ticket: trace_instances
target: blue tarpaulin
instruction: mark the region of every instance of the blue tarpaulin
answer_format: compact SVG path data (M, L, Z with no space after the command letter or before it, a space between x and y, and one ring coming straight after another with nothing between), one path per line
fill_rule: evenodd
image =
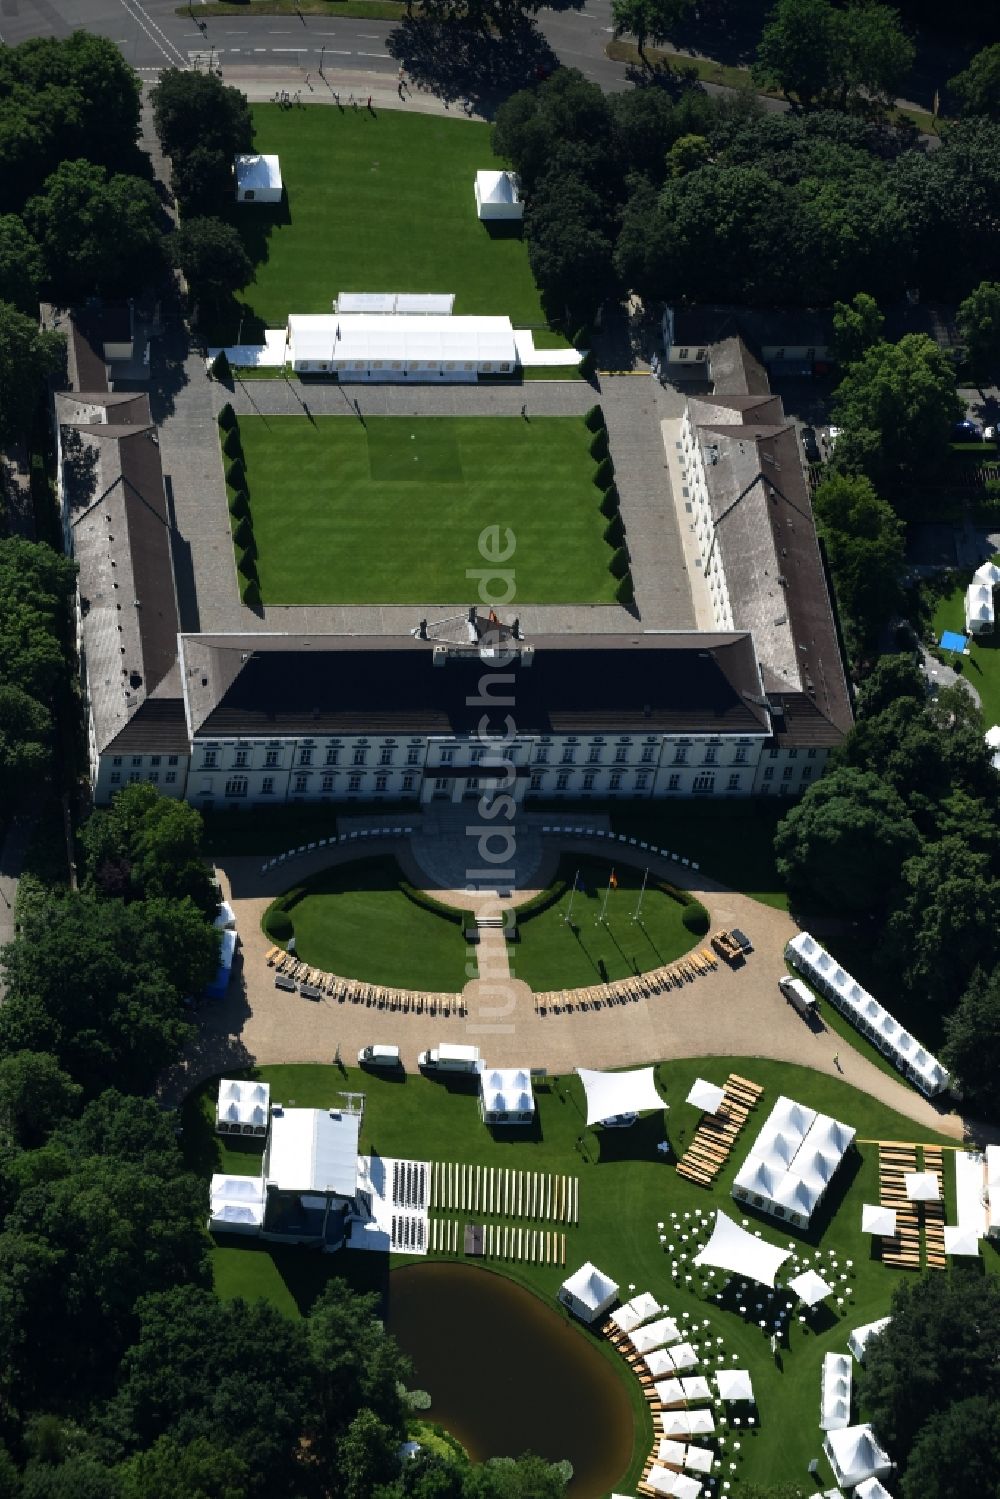
M939 644L941 649L957 652L964 652L967 642L967 636L953 631L943 631Z

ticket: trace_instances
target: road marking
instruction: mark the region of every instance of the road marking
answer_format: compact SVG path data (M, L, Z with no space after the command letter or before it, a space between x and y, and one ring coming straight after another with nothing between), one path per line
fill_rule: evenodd
M335 49L327 48L325 50L325 55L338 56L349 56L353 55L351 51L346 51ZM312 49L315 52L319 49Z
M358 50L358 56L388 59L390 55L383 52L379 53L366 52Z
M297 54L303 50L300 48L271 48L270 51L276 54L287 53Z
M359 34L360 39L374 40L378 40L381 38L377 35Z
M190 63L171 40L143 9L138 0L119 0L129 17L136 22L166 59L170 66L186 69L190 67Z

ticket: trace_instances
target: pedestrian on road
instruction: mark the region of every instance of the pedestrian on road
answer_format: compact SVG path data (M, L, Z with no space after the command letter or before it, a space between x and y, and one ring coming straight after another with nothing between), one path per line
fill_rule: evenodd
M839 1053L835 1053L833 1060L834 1064L839 1072L843 1071L840 1060Z
M370 112L372 111L372 96L368 96L367 107Z
M521 407L521 417L525 420L527 420L527 412L526 403L523 403Z

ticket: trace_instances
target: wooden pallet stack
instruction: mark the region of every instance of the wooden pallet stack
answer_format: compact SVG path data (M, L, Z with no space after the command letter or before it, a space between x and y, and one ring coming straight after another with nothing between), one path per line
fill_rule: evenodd
M676 1169L679 1175L701 1186L710 1187L727 1159L740 1132L764 1092L761 1086L732 1072L724 1085L725 1095L717 1113L704 1116L683 1157L677 1162Z
M917 1171L916 1150L911 1146L889 1143L879 1143L879 1158L880 1203L896 1212L896 1236L882 1238L880 1242L882 1262L896 1268L921 1269L920 1226L916 1205L906 1196L905 1175Z
M926 1202L919 1205L922 1209L921 1217L924 1231L927 1268L946 1269L947 1265L944 1243L945 1204L943 1187L944 1179L944 1168L943 1153L940 1148L924 1146L923 1151L924 1170L937 1174L941 1196L937 1202Z

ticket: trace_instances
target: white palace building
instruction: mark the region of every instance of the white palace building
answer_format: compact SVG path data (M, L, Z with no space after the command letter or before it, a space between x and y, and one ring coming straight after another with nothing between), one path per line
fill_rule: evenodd
M205 809L328 801L424 803L477 797L499 780L515 800L796 796L817 778L853 719L796 436L761 368L737 338L713 350L714 395L690 399L680 442L704 568L713 601L714 627L668 631L621 628L523 636L517 624L470 610L376 635L276 628L237 609L232 632L184 630L175 586L172 513L167 504L156 429L146 395L109 389L107 347L93 327L75 319L70 333L70 389L55 396L64 534L78 566L78 638L88 719L92 787L99 804L130 782L145 781ZM301 613L288 608L280 614L290 625Z

